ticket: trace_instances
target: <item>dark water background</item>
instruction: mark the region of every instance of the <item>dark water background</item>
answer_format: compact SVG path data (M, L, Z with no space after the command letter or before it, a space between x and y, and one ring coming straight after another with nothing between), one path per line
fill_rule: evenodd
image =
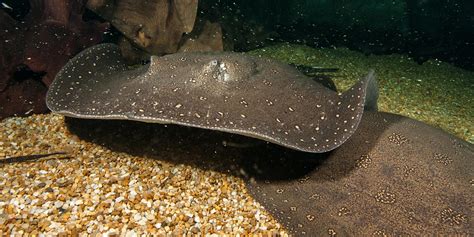
M257 47L264 46L276 41L296 42L319 47L335 47L344 46L367 53L388 54L396 52L410 55L420 62L431 58L435 58L454 63L459 66L473 70L474 64L474 1L466 0L416 0L394 1L360 0L257 0L227 1L213 1L207 0L200 3L200 14L212 16L216 20L224 22L224 30L239 31L246 36L251 35L254 39L242 40L237 37L233 40L237 50L245 51Z
M470 70L474 70L474 1L468 0L408 0L400 1L354 0L246 0L237 1L216 0L199 0L199 17L203 17L222 24L227 44L237 51L246 51L278 42L289 42L300 43L318 47L337 47L344 46L367 53L385 54L396 53L408 54L421 63L429 59L435 58L452 63ZM28 13L30 7L27 0L4 0L14 10L8 10L9 14L19 20ZM83 16L91 19L95 17L91 11Z

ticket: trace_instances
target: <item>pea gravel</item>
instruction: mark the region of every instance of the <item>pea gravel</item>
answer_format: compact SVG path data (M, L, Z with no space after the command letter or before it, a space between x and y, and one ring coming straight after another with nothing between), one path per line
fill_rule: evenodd
M34 115L27 118L7 118L0 123L0 157L50 153L63 150L72 158L60 159L63 155L36 161L0 165L0 236L21 234L36 235L40 234L65 236L105 234L129 236L135 236L144 234L164 236L203 235L207 236L220 235L269 235L274 234L287 235L279 224L256 202L247 193L242 180L234 176L211 170L204 170L182 164L174 164L164 161L133 156L126 153L114 152L102 146L81 140L71 133L65 126L64 117L52 114L46 115Z

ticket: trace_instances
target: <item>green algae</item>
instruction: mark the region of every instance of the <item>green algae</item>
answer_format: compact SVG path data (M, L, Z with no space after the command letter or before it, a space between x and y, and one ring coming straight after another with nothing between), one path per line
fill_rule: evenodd
M346 90L371 69L375 70L380 88L379 105L379 110L399 114L431 124L457 136L469 142L474 144L474 124L472 120L474 116L474 72L467 71L437 60L428 61L420 65L408 56L399 54L385 55L367 55L344 48L323 48L319 49L301 45L289 44L280 44L274 46L266 47L249 52L249 54L270 57L285 62L299 65L335 68L340 68L338 72L330 74L338 89L342 91Z

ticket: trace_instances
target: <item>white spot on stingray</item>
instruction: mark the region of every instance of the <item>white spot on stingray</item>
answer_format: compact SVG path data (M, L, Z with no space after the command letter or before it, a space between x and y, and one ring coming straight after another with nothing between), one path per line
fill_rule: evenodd
M289 107L288 110L292 112L294 112L294 109L291 107Z
M246 115L242 114L239 115L243 118L246 118Z
M244 105L244 107L248 107L248 103L244 100L242 99L240 102L240 104Z
M322 106L319 104L317 104L316 107L319 108Z

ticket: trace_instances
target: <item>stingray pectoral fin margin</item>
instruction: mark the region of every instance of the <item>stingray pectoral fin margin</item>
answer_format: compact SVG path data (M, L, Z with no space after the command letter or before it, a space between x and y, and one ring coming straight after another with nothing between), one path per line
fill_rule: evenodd
M108 43L104 44L101 44L85 49L73 58L59 71L49 89L46 96L46 102L49 109L53 111L58 111L67 110L64 105L72 102L64 103L64 99L70 101L74 95L84 94L86 91L95 90L96 85L101 83L105 80L111 80L111 75L118 74L127 70L128 68L123 58L117 45Z
M336 105L327 110L326 109L325 119L320 122L320 130L325 132L321 134L317 134L321 145L319 149L311 152L319 153L331 151L341 145L354 134L361 120L365 108L369 110L376 110L378 91L374 72L372 69L368 74L349 89L340 95Z

